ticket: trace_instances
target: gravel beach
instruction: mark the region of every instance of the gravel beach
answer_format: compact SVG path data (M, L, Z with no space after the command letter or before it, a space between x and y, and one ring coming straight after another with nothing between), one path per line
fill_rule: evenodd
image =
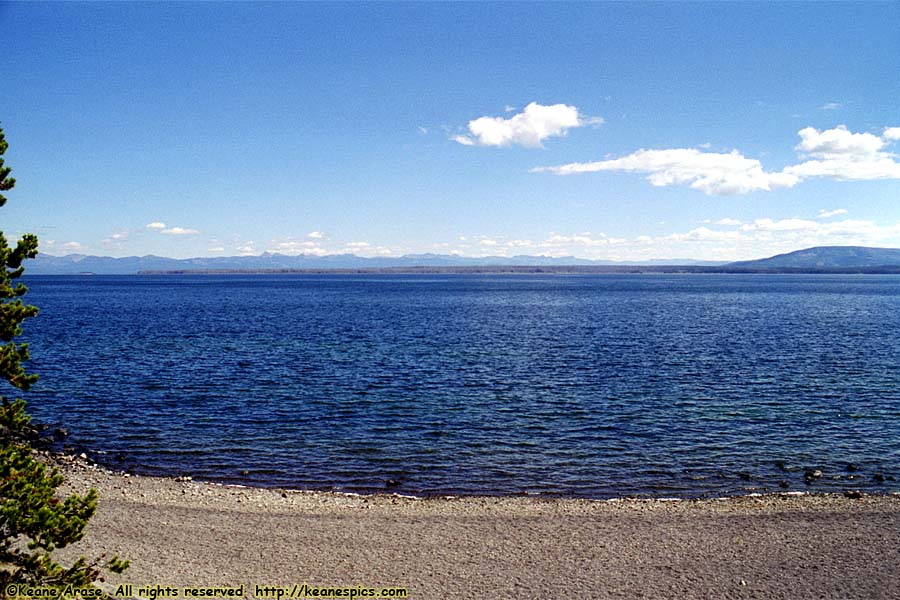
M387 495L369 496L247 488L112 473L82 461L62 462L68 490L81 491L92 485L101 493L100 505L83 541L58 553L60 558L114 554L131 559L132 567L121 576L111 575L102 585L111 592L118 584L177 586L246 586L246 596L253 597L256 585L283 586L305 583L322 587L406 588L410 598L900 598L900 497L895 495L848 498L832 495L778 495L695 501L591 500L479 497L418 499Z

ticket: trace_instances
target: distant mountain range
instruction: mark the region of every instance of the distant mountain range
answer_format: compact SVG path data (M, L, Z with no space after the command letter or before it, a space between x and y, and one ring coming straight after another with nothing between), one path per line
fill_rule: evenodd
M758 260L734 262L704 261L685 259L664 259L628 262L595 261L573 257L521 256L507 257L491 256L477 258L435 254L417 254L394 257L367 258L349 254L319 256L307 255L292 256L268 253L256 256L219 257L180 259L152 256L115 258L73 254L60 257L42 254L27 266L28 275L63 275L80 274L119 275L145 272L308 270L373 269L407 269L415 267L449 268L500 267L508 266L553 268L558 271L560 267L580 267L579 271L585 272L592 268L612 267L618 272L627 267L635 267L642 271L652 271L658 267L667 272L673 271L672 266L684 267L690 272L796 271L819 272L849 272L872 271L900 272L900 249L847 246L828 246L811 248Z
M725 264L721 262L686 260L657 260L621 263L610 261L594 261L572 257L522 256L506 257L492 256L475 258L436 254L415 254L398 257L382 257L370 258L347 254L319 256L309 255L288 256L280 254L265 253L256 256L216 257L177 259L153 256L113 258L74 254L60 257L42 254L27 266L27 273L32 275L95 274L134 274L147 271L215 271L240 270L245 271L309 269L318 270L429 267L524 266L579 266L602 265L635 265L639 266L670 265L715 266Z

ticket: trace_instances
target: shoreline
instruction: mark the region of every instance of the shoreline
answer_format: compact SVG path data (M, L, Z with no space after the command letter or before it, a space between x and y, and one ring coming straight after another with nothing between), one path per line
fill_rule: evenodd
M120 583L195 586L255 585L395 586L408 588L410 598L530 597L654 597L658 598L751 597L887 598L900 596L900 564L896 532L900 529L900 495L865 495L855 500L841 495L792 493L699 500L637 499L592 500L569 498L479 496L408 497L399 495L277 490L114 473L80 459L53 460L66 477L66 492L96 488L100 494L99 507L82 542L58 552L60 558L117 554L132 561L132 567L121 576L109 575L104 588Z

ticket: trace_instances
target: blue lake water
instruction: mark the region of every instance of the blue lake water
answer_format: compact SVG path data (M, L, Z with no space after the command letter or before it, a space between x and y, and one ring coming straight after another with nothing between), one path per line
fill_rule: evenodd
M757 491L859 489L888 492L900 487L900 276L705 275L469 276L260 275L220 276L31 277L28 298L42 313L24 325L40 382L25 396L37 420L70 431L65 443L110 466L148 474L187 475L217 481L292 488L415 493L519 494L528 493L597 497L636 495L696 497ZM807 469L820 469L824 476L807 485L803 478Z

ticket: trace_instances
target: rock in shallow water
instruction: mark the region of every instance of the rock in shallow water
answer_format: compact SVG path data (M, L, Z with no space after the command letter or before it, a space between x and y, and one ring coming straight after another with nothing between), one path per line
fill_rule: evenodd
M822 477L823 473L820 469L807 469L804 474L804 480L807 485L818 479Z

